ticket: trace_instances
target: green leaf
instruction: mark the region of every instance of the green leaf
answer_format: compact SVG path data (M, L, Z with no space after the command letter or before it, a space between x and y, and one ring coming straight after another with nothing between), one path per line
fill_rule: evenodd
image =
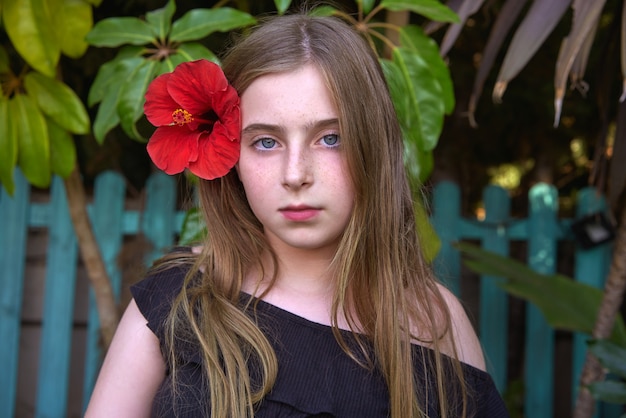
M422 201L417 198L414 205L415 210L416 226L420 240L422 254L427 262L432 262L441 248L441 242L430 220Z
M60 47L54 31L55 22L51 15L54 11L45 0L3 0L3 19L4 27L13 45L22 58L32 67L47 76L54 77L56 73L56 69L60 56Z
M231 30L248 26L256 23L256 19L249 14L232 8L223 7L216 9L193 9L188 12L179 19L173 23L170 40L176 42L182 42L204 38L210 34L216 32L227 32Z
M393 62L382 60L383 67L390 88L391 94L401 126L406 138L415 143L418 149L422 151L432 151L436 145L443 126L445 107L439 82L432 74L428 65L418 54L404 47L398 47L393 50Z
M63 0L62 11L58 15L58 21L56 26L60 44L61 52L72 58L79 58L84 54L88 47L85 37L92 28L93 24L92 7L87 3L82 0Z
M10 113L9 106L9 100L0 95L0 148L3 152L0 152L0 182L11 196L14 191L14 171L17 161L17 154L18 148L17 139L14 122Z
M119 74L116 73L118 62L127 58L140 57L144 48L139 46L126 46L121 48L116 57L112 60L102 65L98 71L89 92L88 99L88 105L91 106L103 100L104 96L110 91L111 84L120 84Z
M29 96L22 94L17 94L9 101L9 105L11 117L16 125L16 131L18 142L18 164L27 180L32 184L38 187L48 187L51 179L50 164L50 145L46 123L43 115L35 103Z
M103 142L107 133L112 129L119 124L120 120L117 110L122 84L121 80L127 80L133 71L145 61L142 57L133 57L117 61L112 75L112 80L118 81L109 83L108 87L100 104L98 110L93 127L94 135L98 143Z
M536 272L524 264L515 260L483 250L473 245L466 243L459 243L454 246L471 259L465 259L465 264L472 270L482 275L503 278L497 281L497 285L509 293L533 303L542 313L550 325L558 329L581 332L591 334L603 295L603 290L571 279L562 275L544 275ZM626 347L626 331L623 320L620 315L616 320L611 338L613 342Z
M9 58L7 53L4 47L0 46L0 74L2 73L6 73L10 72L10 67Z
M361 4L363 11L364 14L368 14L373 8L375 3L375 0L357 0L357 3Z
M432 21L459 23L459 17L449 8L441 3L437 0L406 0L402 1L394 0L384 0L379 4L383 8L392 11L403 11L408 10L426 17Z
M152 28L148 23L139 19L132 17L121 17L117 18L110 18L102 20L96 24L86 37L86 40L89 44L100 47L116 47L124 44L139 45L143 45L152 43L156 41Z
M278 14L282 15L289 7L291 3L291 0L274 0L274 3L278 12Z
M413 25L408 25L401 28L400 35L401 45L409 49L420 56L427 64L431 74L438 82L441 87L442 97L444 104L445 113L449 114L453 111L455 104L454 89L449 69L439 52L439 48L436 42L431 38L426 35L420 27Z
M201 59L206 59L215 63L220 64L218 57L211 51L203 45L199 43L191 42L193 43L185 43L180 45L177 50L177 54L181 56L185 61L191 61Z
M609 341L603 340L596 340L589 343L589 349L598 359L604 368L608 369L612 373L626 379L626 347L621 347Z
M206 236L207 232L203 217L198 208L193 208L186 212L179 240L179 245L191 245L201 243Z
M309 13L309 15L314 16L332 16L338 13L337 9L331 6L319 6L312 9Z
M595 399L601 400L605 402L619 404L626 404L626 383L620 381L610 380L595 382L589 385L588 388Z
M66 179L70 175L76 164L76 148L71 134L52 120L46 119L50 144L50 166L52 173L57 174Z
M143 114L143 105L145 101L145 93L149 84L154 78L158 62L153 60L143 60L128 77L121 88L117 109L122 128L133 139L140 141L146 141L137 131L135 125L137 121Z
M45 76L35 72L29 72L24 79L24 85L28 93L35 101L44 114L69 131L78 134L85 134L89 132L90 126L90 122L89 117L83 104L73 90L62 82Z
M165 7L146 13L146 20L152 29L152 33L161 41L165 41L171 28L171 22L176 9L175 3L173 0L169 0Z

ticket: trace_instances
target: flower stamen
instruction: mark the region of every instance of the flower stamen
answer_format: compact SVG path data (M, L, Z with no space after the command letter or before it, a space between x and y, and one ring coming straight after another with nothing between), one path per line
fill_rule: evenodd
M175 124L182 126L189 123L193 121L194 119L193 115L187 111L179 108L175 110L172 114L172 118Z

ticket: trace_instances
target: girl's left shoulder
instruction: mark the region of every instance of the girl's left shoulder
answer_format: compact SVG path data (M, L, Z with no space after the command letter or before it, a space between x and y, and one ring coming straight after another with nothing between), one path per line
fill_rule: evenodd
M444 353L449 350L454 351L452 347L456 347L456 351L459 360L484 371L486 368L482 347L472 324L468 317L464 307L456 296L449 290L444 285L438 284L439 291L443 298L450 314L451 329L444 338Z

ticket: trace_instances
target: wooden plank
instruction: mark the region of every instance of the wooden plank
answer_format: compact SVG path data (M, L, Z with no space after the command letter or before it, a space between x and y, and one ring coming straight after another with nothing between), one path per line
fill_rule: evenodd
M37 388L36 417L62 417L67 415L72 328L77 262L77 242L69 212L63 180L56 176L52 180L50 208L51 221L48 229L49 233L42 328L42 337L40 349L39 374Z
M553 418L554 384L554 331L547 323L541 313L534 305L527 304L526 320L525 373L524 371L525 390L524 412L526 416L536 418ZM531 268L541 273L550 274L555 272L558 229L559 225L556 219L558 208L558 195L555 186L544 184L537 184L529 191L528 258L528 263Z
M460 282L461 270L460 253L451 246L460 239L460 192L458 186L452 182L444 181L436 185L433 192L433 198L432 202L433 210L433 216L432 223L441 241L441 248L433 263L433 267L436 275L456 296L461 296L461 286Z
M152 263L156 258L160 257L167 248L173 245L176 231L175 223L176 217L176 184L174 178L163 173L156 173L149 178L146 187L146 205L142 220L142 231L153 247L146 260L146 264Z
M121 286L121 274L116 260L122 247L125 189L125 184L122 176L113 172L106 172L96 177L94 203L91 213L91 218L94 231L115 295L119 301ZM84 381L83 398L83 404L85 409L90 398L103 357L100 345L100 324L93 290L90 286L89 297L89 307Z
M479 327L480 337L486 356L489 371L494 379L497 387L501 393L506 389L507 381L508 339L508 294L496 285L496 277L486 276L481 278L480 287L480 308ZM484 189L483 198L486 214L484 225L484 237L482 243L483 249L502 255L509 255L509 243L507 233L507 225L510 214L510 201L507 191L500 187L494 186L489 186Z
M2 224L0 238L0 294L0 417L13 417L15 413L15 403L17 388L17 377L22 299L26 247L28 224L30 186L19 170L15 170L15 189L12 197L7 194L4 188L0 187L0 217Z

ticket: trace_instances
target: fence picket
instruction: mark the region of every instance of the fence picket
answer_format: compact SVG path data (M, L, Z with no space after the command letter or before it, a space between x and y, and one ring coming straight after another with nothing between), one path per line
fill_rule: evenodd
M525 381L534 383L525 385L525 414L534 418L553 418L554 376L554 365L553 361L554 345L554 331L547 323L541 313L534 305L528 304L526 315ZM558 195L555 187L544 184L537 184L529 191L528 258L528 265L538 272L545 274L555 273L556 255L556 240L558 236L558 225L556 218L558 207Z
M488 364L488 369L492 375L497 387L502 392L506 389L507 373L508 348L507 344L508 326L508 294L498 287L494 277L482 277L480 284L480 310L479 333ZM510 214L510 201L507 191L499 187L489 186L484 190L483 198L485 210L485 222L484 237L482 243L484 249L502 255L509 255L509 239L507 235L507 224Z
M9 196L4 189L0 187L0 218L3 222L0 237L0 300L0 369L0 417L13 417L15 412L15 404L17 389L17 377L23 285L26 251L26 241L28 226L30 186L19 170L15 170L15 190L13 196Z
M76 238L70 216L63 182L58 176L52 180L50 208L50 222L49 226L44 299L36 407L36 417L66 417L69 383L70 359L77 260L77 251Z
M434 209L432 223L441 241L441 247L437 256L434 261L433 266L436 276L458 297L461 293L461 284L460 280L461 274L460 253L451 245L459 240L461 231L460 204L460 193L458 188L453 182L442 182L437 185L433 192L433 207Z
M106 172L97 177L95 182L94 201L91 212L91 219L96 237L114 292L119 301L121 285L121 273L118 266L117 259L121 249L123 240L125 185L123 177L119 174L114 172ZM83 410L87 406L102 360L103 355L100 345L100 333L99 328L100 324L93 290L90 286L89 293L89 305L88 320L83 397Z

